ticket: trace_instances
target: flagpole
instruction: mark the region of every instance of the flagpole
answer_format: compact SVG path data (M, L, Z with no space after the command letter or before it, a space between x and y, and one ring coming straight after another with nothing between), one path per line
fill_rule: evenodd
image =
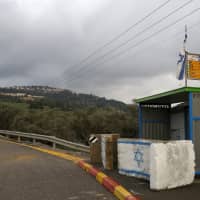
M188 73L187 75L187 69L188 61L187 56L188 52L186 50L186 44L188 35L187 34L187 25L185 25L185 36L183 44L184 45L185 57L186 58L185 61L186 62L185 65L185 86L186 88L188 84L187 83L187 77Z

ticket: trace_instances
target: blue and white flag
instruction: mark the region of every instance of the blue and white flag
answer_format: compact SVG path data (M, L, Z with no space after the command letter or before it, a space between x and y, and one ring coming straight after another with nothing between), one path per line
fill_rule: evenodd
M186 54L184 49L182 49L179 53L179 59L177 63L178 68L177 71L177 79L179 80L183 80L184 76L185 69L186 59Z

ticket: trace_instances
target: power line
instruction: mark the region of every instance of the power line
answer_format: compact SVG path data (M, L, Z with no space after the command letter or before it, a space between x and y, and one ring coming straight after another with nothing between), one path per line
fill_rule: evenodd
M98 48L83 59L78 63L70 67L71 68L76 67L74 66L78 66L85 62L90 58L95 55L100 51L106 47L110 45L119 39L124 35L130 31L138 25L154 14L154 13L158 11L163 7L168 4L171 0L168 0L166 1L153 10L141 19L136 22L136 23L132 25L128 28L122 32L106 43ZM67 73L66 71L65 73Z
M88 64L84 65L80 68L78 69L76 73L79 73L84 70L89 68L91 66L89 65L95 64L100 60L105 58L107 56L111 54L115 51L121 48L133 40L135 40L135 39L143 34L155 26L168 18L179 11L180 10L187 6L188 4L192 3L193 0L190 0L188 1L172 11L165 16L160 19L151 25L147 27L141 31L136 34L132 37L127 40L116 47L108 51L104 54L98 57L94 60ZM68 81L70 81L74 78L72 78Z
M182 17L178 18L177 20L170 24L162 28L149 36L140 41L127 49L123 51L118 54L115 55L116 58L116 56L120 56L122 55L128 51L140 45L144 42L150 39L156 35L160 33L174 25L181 21L187 17L191 16L192 15L199 11L200 11L200 8L196 8L198 9L195 9L190 12Z
M152 38L158 34L168 29L172 26L176 25L177 23L190 16L194 14L199 11L200 11L200 8L199 8L192 10L192 11L185 15L179 18L175 21L172 23L166 26L155 32L149 36L138 42L123 51L119 52L119 53L114 55L110 58L106 60L102 61L104 62L99 63L95 66L96 68L99 64L103 64L113 59L114 58L118 57L126 53L130 50L140 45L146 41ZM71 83L81 77L81 75L80 73L78 77L77 75L74 79L70 80Z
M86 68L87 68L91 65L96 63L98 61L113 53L115 51L121 48L133 40L134 40L138 37L145 33L147 31L155 26L168 18L172 15L176 13L180 10L185 7L193 1L194 0L190 0L188 1L179 7L168 14L151 25L139 32L132 37L116 47L110 50L104 54L99 57L98 57L94 60L88 64L84 65L80 68L79 69L77 72L78 73L85 69Z

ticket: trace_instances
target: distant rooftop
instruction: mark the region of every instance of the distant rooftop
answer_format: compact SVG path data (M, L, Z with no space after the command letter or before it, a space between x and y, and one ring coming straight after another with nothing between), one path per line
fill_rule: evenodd
M136 104L137 103L146 104L168 104L175 103L183 101L187 101L188 99L188 93L191 92L200 92L200 88L198 87L183 87L181 88L180 88L165 92L149 96L137 99L135 99Z

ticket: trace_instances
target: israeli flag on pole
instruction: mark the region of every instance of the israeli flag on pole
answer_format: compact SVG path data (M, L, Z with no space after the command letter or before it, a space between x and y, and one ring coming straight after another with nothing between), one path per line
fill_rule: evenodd
M182 49L179 53L179 59L177 63L178 68L177 71L177 79L179 80L183 80L184 76L185 69L186 59L186 54L184 49Z
M179 53L179 59L177 63L178 68L177 73L177 79L179 80L183 80L186 68L186 59L187 55L185 50L186 48L186 44L188 36L187 33L187 25L185 25L185 37L183 43L183 49L181 49L181 51ZM187 79L187 77L184 78Z

